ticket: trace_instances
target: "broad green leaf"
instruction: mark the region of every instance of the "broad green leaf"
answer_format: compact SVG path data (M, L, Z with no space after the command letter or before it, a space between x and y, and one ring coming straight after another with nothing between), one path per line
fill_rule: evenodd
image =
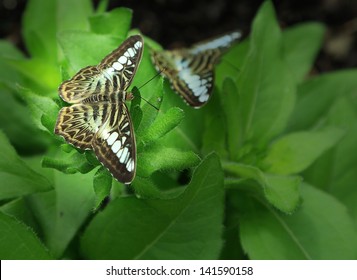
M340 140L344 133L343 130L333 127L328 127L319 131L301 132L292 133L284 136L274 142L268 151L267 155L262 164L268 172L279 174L292 174L301 172L309 166L320 156L327 150L334 146Z
M56 63L58 58L57 39L57 33L68 30L89 30L88 17L92 12L91 0L80 0L76 1L66 0L49 0L45 1L37 0L29 0L23 18L23 34L27 48L32 56L48 62L50 64Z
M222 100L226 122L227 130L226 128L227 141L230 159L233 160L238 160L239 156L239 149L242 144L241 134L242 124L242 104L240 99L240 95L237 88L232 79L227 78L223 83L222 94Z
M180 123L172 132L168 134L160 141L165 145L175 146L177 148L184 150L194 151L199 154L202 144L202 136L204 132L204 126L202 125L204 122L204 116L209 113L210 109L205 106L198 110L191 107L186 104L180 96L171 89L170 85L167 79L165 79L163 89L164 94L163 97L163 102L161 108L164 112L168 110L172 107L178 107L183 109L185 117Z
M94 206L93 177L94 173L69 175L54 171L55 190L45 193L37 194L30 197L29 202L34 213L42 228L44 235L44 242L54 257L60 258L74 236L78 234L78 231L90 214Z
M347 206L349 211L353 217L357 226L357 193L356 188L357 174L356 170L357 162L356 146L357 140L357 128L355 124L357 123L357 106L353 105L353 101L354 97L341 97L333 104L328 114L328 123L332 125L337 125L344 128L346 132L344 136L338 144L325 155L321 157L309 168L304 173L304 179L311 184L313 183L320 188L334 195Z
M95 209L98 209L102 202L106 197L110 195L110 192L112 184L112 177L111 175L105 167L101 166L97 171L94 176L93 181L93 186L95 194L96 194Z
M296 210L297 206L300 201L300 192L301 178L296 176L289 176L279 175L265 174L267 186L265 190L265 194L268 201L272 203L273 206L286 213L289 214Z
M49 143L49 136L46 134L41 132L35 127L31 118L29 118L30 110L23 103L16 99L13 93L4 89L0 89L0 129L4 131L11 143L19 153L30 154L37 153L44 150Z
M145 145L157 140L165 135L178 125L180 123L184 116L183 110L179 108L175 107L173 107L163 114L159 114L154 123L148 128L143 136L140 140L145 144Z
M331 196L307 184L303 184L302 191L302 204L299 210L292 215L286 215L279 213L270 207L248 197L242 197L237 203L240 215L240 236L243 247L250 259L314 259L318 260L339 259L356 259L356 230L346 209L340 202Z
M100 34L109 34L113 36L117 36L121 38L127 37L127 34L131 24L132 14L132 10L125 8L119 7L121 8L116 8L108 12L93 15L89 19L90 27L93 32Z
M7 203L3 204L0 208L0 212L12 217L18 221L23 223L27 226L31 228L34 232L40 232L40 230L37 222L27 202L27 197L20 197L12 200Z
M280 133L285 127L294 105L295 101L295 83L284 62L281 57L281 33L277 22L271 1L266 1L259 10L257 15L254 20L250 40L249 52L242 68L242 71L237 81L238 91L240 92L242 107L242 137L245 141L249 140L259 147L265 146L269 140Z
M222 245L221 239L223 218L223 176L217 155L210 155L197 168L190 183L184 193L175 199L163 200L150 199L142 200L135 198L121 198L111 202L108 207L94 218L84 233L81 244L82 253L85 258L92 259L217 259Z
M40 60L37 58L31 58L33 59L19 60L7 60L7 63L15 70L25 78L27 79L25 84L20 86L29 86L33 90L35 90L42 95L48 96L52 95L52 97L57 96L56 90L60 82L60 74L56 65L49 64L45 61Z
M158 199L162 199L166 198L166 194L158 188L151 178L145 178L138 176L136 176L136 177L132 184L130 185L132 189L135 193L136 197L144 199L151 199L153 198ZM160 183L163 184L162 180Z
M181 170L195 166L199 163L199 157L194 153L190 151L182 151L175 148L164 147L159 144L155 144L157 145L152 146L141 153L138 153L138 158L137 175L143 177L149 177L153 172L161 170Z
M302 84L298 87L298 99L288 127L289 131L303 130L308 129L313 127L324 119L330 108L337 98L344 96L352 96L355 94L355 90L357 86L357 70L351 69L353 70L345 70L321 75L310 80Z
M93 169L97 165L93 165L89 160L88 162L86 153L79 153L76 149L72 148L71 152L65 152L61 151L61 153L56 153L55 157L51 156L44 156L42 163L42 166L46 168L53 168L67 174L73 174L78 172L83 173L87 173Z
M119 38L108 35L98 34L82 31L67 31L59 34L58 39L61 47L65 56L69 63L72 68L71 74L73 74L80 70L80 69L90 65L95 65L99 64L102 59L109 54L115 49L123 42L124 38Z
M4 84L8 87L13 88L16 83L20 83L22 82L22 78L21 74L16 71L16 69L12 69L7 60L11 59L13 60L17 59L20 60L24 57L22 53L13 45L9 42L4 40L0 40L0 84Z
M333 149L331 149L313 163L303 174L305 181L326 191L331 191L335 190L339 191L335 186L336 180L338 181L345 176L345 174L354 172L354 167L357 163L357 159L354 152L356 145L356 128L354 124L357 122L357 107L352 105L354 97L340 96L334 103L326 116L327 125L331 125L340 127L344 129L345 135ZM347 188L350 185L354 185L354 179L350 182L345 184L340 190ZM325 175L329 173L329 177Z
M19 49L18 49L10 42L6 40L2 40L1 38L0 43L0 51L1 49L0 56L1 58L16 59L23 59L24 57L24 56Z
M220 63L215 67L215 86L220 89L222 88L224 82L226 78L236 80L239 74L241 73L243 64L249 50L249 40L244 40L244 41L236 43L224 54L222 58Z
M53 133L59 109L57 105L53 100L48 97L38 95L32 92L31 90L23 88L19 88L22 97L28 105L30 111L32 116L33 121L38 128L44 131L48 132L52 135Z
M241 245L239 237L239 216L238 214L229 203L226 202L225 209L225 218L224 233L223 237L225 241L220 255L220 260L241 260L246 259L246 256ZM227 192L227 197L231 198L231 192ZM225 200L229 202L229 199Z
M214 151L222 158L226 158L228 154L227 147L227 136L228 132L227 125L225 117L222 113L224 110L221 105L220 96L214 92L209 102L205 107L204 120L203 124L204 126L204 133L202 136L202 144L201 151L204 156ZM188 137L190 136L187 130Z
M13 148L8 141L5 135L0 131L0 143L2 154L0 158L0 199L5 199L17 197L37 192L42 192L51 189L51 185L49 181L44 177L40 174L34 171L23 162L18 156Z
M268 202L278 209L286 213L292 213L297 207L299 202L300 196L299 188L301 181L300 177L295 176L273 175L264 173L256 167L237 163L224 163L223 167L226 172L233 174L238 177L240 181L234 181L233 188L235 188L239 185L246 185L245 180L246 179L251 179L258 183L262 187L264 195ZM227 187L232 188L231 183L227 178L226 183ZM247 185L243 188L248 191ZM249 191L253 191L251 187Z
M284 29L282 40L283 38L283 50L286 61L288 63L290 70L294 75L297 82L301 82L305 77L311 68L314 62L316 56L318 52L321 47L325 31L325 29L323 25L319 23L303 23L294 26L285 30Z
M1 249L0 254L0 258L3 260L45 260L52 259L48 251L39 240L32 230L13 218L0 212L0 245Z

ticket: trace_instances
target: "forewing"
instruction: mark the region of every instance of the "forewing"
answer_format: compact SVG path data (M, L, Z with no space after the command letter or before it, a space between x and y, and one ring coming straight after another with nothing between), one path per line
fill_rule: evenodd
M211 50L218 50L222 53L228 50L230 46L236 42L241 38L242 34L238 31L234 31L234 32L227 33L217 37L194 44L190 49L191 54L196 54Z
M63 107L60 111L57 120L55 128L55 133L63 137L69 143L80 149L92 149L92 140L95 133L97 132L107 113L108 103L103 102L99 104L76 104L69 107Z
M103 73L118 89L122 90L126 90L129 86L135 74L141 59L143 50L143 38L139 35L135 35L130 37L125 41L116 49L102 60L98 67Z
M169 79L173 89L191 106L198 108L206 104L213 90L214 74L214 67L219 61L222 54L235 42L240 39L242 33L235 31L194 45L188 49L181 49L169 51L152 51L152 58L157 70Z
M214 74L213 70L215 57L216 53L212 52L206 52L195 55L190 54L189 50L183 49L182 50L155 52L152 53L152 58L158 71L161 71L162 74L169 79L172 87L190 106L198 108L206 104L211 94L213 86Z
M136 168L136 150L135 137L129 113L125 103L118 104L112 103L107 118L102 126L94 136L92 144L95 153L100 162L108 169L113 176L115 178L120 182L127 184L131 183L135 176Z
M98 66L89 66L82 69L69 80L63 82L59 88L59 94L63 100L69 103L79 103L92 96L97 95L96 99L103 100L109 100L108 95L118 93L122 90L126 90L131 82L141 59L143 47L143 41L141 35L136 35L130 37L126 40L116 49L102 60Z

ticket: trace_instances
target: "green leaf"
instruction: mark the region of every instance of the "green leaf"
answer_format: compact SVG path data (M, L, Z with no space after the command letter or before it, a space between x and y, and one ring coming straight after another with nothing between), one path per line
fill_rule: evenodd
M221 113L226 110L221 105L220 96L214 92L212 97L210 99L209 103L205 106L203 115L204 117L204 132L202 136L201 135L202 141L201 153L204 155L210 154L213 150L222 158L226 158L229 154L227 150L227 136L228 132L227 127L227 123L224 114ZM187 137L190 137L190 131L187 131Z
M85 175L80 174L70 175L64 174L54 171L55 190L45 193L37 194L30 197L29 201L31 208L40 224L44 235L44 242L52 254L57 258L61 257L70 242L78 233L78 231L90 214L94 206L94 194L92 185L94 173Z
M63 52L69 63L72 68L71 75L83 68L90 65L95 65L99 64L101 60L119 46L125 38L119 38L108 35L98 34L82 31L67 31L59 34L58 39Z
M301 208L292 215L287 215L281 214L268 206L262 204L247 197L242 197L237 204L239 208L240 216L240 237L244 248L250 259L315 259L319 260L338 259L356 259L356 230L346 209L340 202L331 196L317 189L306 184L303 184L302 191L303 202Z
M282 137L274 142L271 146L266 157L263 161L263 164L268 172L279 174L292 174L301 172L309 166L320 156L327 150L334 146L340 140L344 133L343 130L333 127L328 127L320 131L302 132L292 133Z
M154 145L156 146L152 146L144 152L138 154L139 161L138 166L137 172L138 176L144 177L148 177L156 171L161 170L181 170L195 166L199 163L199 157L194 153L190 151L182 151L175 148L163 147L159 144Z
M225 79L229 79L236 80L238 76L241 72L244 62L249 50L249 43L248 39L247 39L233 45L223 56L220 63L215 67L215 85L218 89L222 89Z
M334 148L329 151L323 156L318 159L313 165L304 172L304 180L332 194L347 206L349 211L353 217L357 226L357 193L356 188L357 174L356 170L357 162L356 146L357 140L357 128L355 124L357 123L357 107L353 104L355 97L350 97L340 97L332 106L327 116L328 124L337 125L344 128L346 132L344 136Z
M96 195L95 209L98 209L102 202L106 197L110 195L110 191L112 186L112 177L111 175L105 167L101 166L97 171L94 176L93 181L93 185L94 191Z
M345 70L321 75L310 80L300 85L298 89L298 99L288 127L289 131L306 130L315 126L325 119L326 114L334 103L336 99L345 96L354 96L357 85L357 70L353 69L354 70Z
M264 173L256 167L237 163L224 163L224 170L229 173L235 174L240 180L232 185L235 187L239 184L241 185L245 183L244 179L251 179L257 182L262 188L264 192L264 195L268 202L278 209L286 213L292 213L297 207L299 202L300 196L299 188L301 181L300 177L294 176L285 176L268 174ZM232 188L229 183L231 182L227 179L225 184L231 188Z
M67 174L73 174L79 172L84 174L89 172L97 165L94 165L88 161L86 153L79 153L76 149L72 148L70 152L65 152L57 153L55 157L45 156L44 157L42 162L42 166L46 168L53 168Z
M8 60L13 60L17 59L19 60L23 59L23 55L20 51L16 49L16 47L9 42L4 40L0 40L0 84L4 84L10 88L13 88L16 83L21 83L22 81L22 76L14 69L9 65Z
M283 50L285 58L287 62L290 67L290 71L294 74L296 82L301 82L305 77L309 71L312 67L316 56L321 47L322 43L324 37L325 29L323 25L319 23L302 23L287 29L283 33Z
M39 129L48 132L52 135L54 130L55 125L57 116L59 109L56 103L51 99L47 97L34 94L30 89L20 88L21 96L25 101L27 103L32 116L33 121Z
M108 34L122 38L126 38L131 24L132 14L132 10L125 8L120 7L114 9L109 12L97 14L89 18L90 27L93 32L100 34Z
M0 89L0 128L7 136L12 144L18 152L28 154L37 153L44 150L49 143L49 135L41 132L34 126L32 119L28 117L30 114L30 110L23 103L16 99L13 93L4 89Z
M164 200L141 200L134 198L121 198L111 202L108 207L94 218L86 230L81 241L81 248L83 256L88 259L217 259L222 245L221 239L223 218L223 176L220 166L218 157L210 154L195 171L191 182L183 194L174 199Z
M145 133L141 138L140 140L146 145L157 140L165 135L177 126L181 121L184 117L184 114L182 109L175 107L173 107L163 114L159 114L154 123L147 129Z
M8 141L5 135L0 131L0 144L2 152L0 159L0 181L2 182L0 185L0 199L12 198L37 192L42 192L51 189L51 185L49 181L44 177L40 174L34 171L25 164L18 156L13 148Z
M177 95L171 88L167 79L165 79L163 87L163 97L164 97L161 108L164 112L168 110L173 107L179 107L183 109L185 117L175 129L160 140L163 145L172 146L183 150L194 151L199 154L202 144L202 136L204 133L204 128L203 124L205 115L210 113L210 107L205 106L199 110L194 109L190 107L183 102L182 98Z
M242 123L242 104L240 100L240 95L235 84L233 80L228 78L223 81L222 96L222 101L224 109L224 113L226 118L227 133L227 141L230 159L233 160L238 160L239 156L239 149L242 143L241 135Z
M0 254L0 258L3 260L47 260L52 259L45 247L41 244L39 240L32 230L13 218L4 214L0 212L0 245L1 249Z
M60 81L60 74L56 65L49 64L45 61L40 60L37 58L31 58L33 59L19 60L7 60L7 63L15 70L20 74L27 79L25 83L20 85L26 86L34 90L42 95L50 96L54 97L57 96L56 90Z
M300 192L301 178L296 176L289 176L279 175L265 174L267 186L265 190L265 194L268 201L274 206L285 213L289 214L296 210L297 206L300 201Z
M285 127L289 117L293 109L295 101L295 85L294 81L281 57L281 33L275 15L271 1L266 1L260 9L254 21L250 41L250 46L248 54L237 82L238 90L240 92L242 107L242 139L252 141L259 147L266 145L269 140L280 133Z
M29 0L23 18L23 34L26 46L32 56L48 62L50 64L56 63L58 58L57 41L57 33L67 30L86 30L89 28L88 21L88 17L92 12L91 0L80 0L76 1L66 0L50 0L46 1L36 0Z

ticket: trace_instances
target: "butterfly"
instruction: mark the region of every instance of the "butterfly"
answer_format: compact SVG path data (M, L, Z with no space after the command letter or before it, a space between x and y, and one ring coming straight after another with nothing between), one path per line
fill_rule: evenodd
M70 79L62 83L59 88L59 95L64 101L73 105L61 109L58 116L54 132L62 137L69 143L78 148L86 150L93 150L98 159L118 181L127 184L131 183L135 176L136 170L136 142L132 122L125 101L133 98L132 94L127 91L139 66L143 50L143 38L139 35L134 35L125 40L120 46L102 60L98 65L86 67L80 70Z
M198 108L206 104L211 95L214 81L214 67L219 61L223 53L235 42L241 37L241 32L235 31L207 41L195 44L190 48L186 48L170 50L156 51L151 51L151 56L156 69L165 77L169 79L172 88L192 107Z

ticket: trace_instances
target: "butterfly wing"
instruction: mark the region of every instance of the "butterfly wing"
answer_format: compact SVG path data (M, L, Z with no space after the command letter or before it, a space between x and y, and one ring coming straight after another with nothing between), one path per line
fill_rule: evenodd
M69 107L64 107L60 110L55 127L55 133L65 138L66 141L78 148L83 149L92 149L91 143L94 135L98 130L104 118L105 118L108 106L108 103L99 103L97 104L76 104Z
M179 93L190 106L198 108L206 104L213 90L214 72L214 66L218 63L222 53L228 49L231 45L241 37L240 32L232 32L210 40L193 45L191 49L181 49L170 51L152 51L152 57L153 61L159 71L170 80L170 82L174 90Z
M135 137L129 113L124 101L127 88L129 87L141 60L143 48L142 36L136 35L130 37L114 51L103 59L98 66L89 66L80 70L73 78L62 83L59 89L59 94L64 101L75 104L69 107L62 108L59 114L55 128L55 133L64 137L66 141L81 149L93 149L100 162L109 170L118 181L129 184L135 176L136 168L136 150Z
M236 42L241 38L242 34L238 31L234 31L234 32L227 33L223 35L195 44L190 48L190 52L195 55L196 54L212 50L217 50L221 53L223 53L227 51L232 44Z
M128 185L134 179L136 171L136 146L135 137L129 113L126 104L123 102L118 104L110 103L111 107L108 111L108 115L102 126L94 136L92 143L93 149L98 159L110 172L117 180Z
M120 46L102 60L98 66L89 66L82 69L69 80L63 82L59 88L59 94L63 100L69 103L77 103L89 101L108 100L107 96L111 93L117 93L120 91L125 91L131 83L133 76L134 76L142 55L143 45L142 37L138 35L134 35L125 40ZM94 94L96 97L92 97Z
M125 91L129 86L135 74L141 59L143 50L143 38L139 35L135 35L130 37L125 41L115 50L110 54L104 58L101 62L98 67L111 82L115 85L121 90Z
M173 89L192 107L198 108L206 104L211 94L213 87L214 74L213 69L214 64L210 61L213 56L207 56L206 53L202 53L195 55L190 54L187 50L178 50L174 51L153 52L152 57L157 68L162 74L168 78Z

